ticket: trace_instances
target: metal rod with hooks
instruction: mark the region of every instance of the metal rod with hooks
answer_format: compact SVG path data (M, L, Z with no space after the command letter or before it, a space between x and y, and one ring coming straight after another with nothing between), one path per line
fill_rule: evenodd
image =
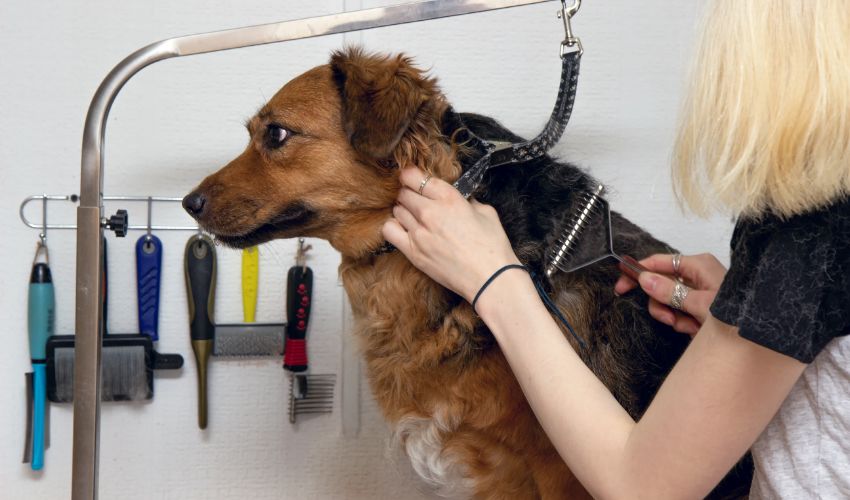
M30 196L24 199L20 206L19 215L22 222L30 228L43 230L39 236L43 241L46 237L46 230L77 230L77 224L47 224L47 210L49 201L68 201L76 204L79 200L79 196L75 194L67 195L50 195L44 194ZM160 202L182 202L182 198L178 197L144 196L104 196L102 201L146 202L147 206L147 225L128 225L126 230L143 230L148 232L155 231L198 231L198 225L152 225L152 204ZM25 210L27 205L37 201L42 201L42 223L34 223L26 217Z

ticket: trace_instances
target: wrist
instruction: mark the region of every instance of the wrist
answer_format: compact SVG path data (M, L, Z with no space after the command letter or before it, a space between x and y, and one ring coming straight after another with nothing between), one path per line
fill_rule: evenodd
M494 318L499 312L516 307L519 298L523 296L536 296L536 292L529 274L525 268L517 267L505 268L496 276L498 270L488 277L489 283L485 280L478 292L477 301L473 298L475 312L487 323L489 319Z

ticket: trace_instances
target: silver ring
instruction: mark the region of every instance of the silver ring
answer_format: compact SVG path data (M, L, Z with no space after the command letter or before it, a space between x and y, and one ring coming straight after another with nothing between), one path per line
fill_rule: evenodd
M672 264L674 273L678 278L679 274L679 271L682 257L682 253L677 253L673 255L672 260Z
M686 299L690 290L690 288L680 282L676 282L673 291L671 299L670 306L678 310L682 311L684 307L684 302Z
M423 193L425 187L432 177L432 173L429 173L424 177L419 186L418 193L420 196L424 196Z

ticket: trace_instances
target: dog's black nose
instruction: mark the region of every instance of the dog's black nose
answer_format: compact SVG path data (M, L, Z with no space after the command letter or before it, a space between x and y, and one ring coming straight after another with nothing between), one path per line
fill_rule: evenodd
M198 216L202 213L205 203L205 197L197 192L193 192L183 198L182 204L183 208L191 215L194 217Z

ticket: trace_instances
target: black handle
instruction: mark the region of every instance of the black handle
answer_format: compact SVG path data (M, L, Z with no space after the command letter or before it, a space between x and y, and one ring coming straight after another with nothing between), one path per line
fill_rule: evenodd
M302 372L307 370L308 366L306 343L306 337L313 297L313 274L311 268L304 266L295 266L289 269L287 280L287 316L286 343L284 353L284 368L294 372Z
M152 349L151 353L153 369L158 370L166 369L171 370L182 368L184 361L182 355L175 353L160 353Z
M185 251L185 274L190 321L190 335L192 340L214 340L214 302L216 278L216 254L212 240L207 235L194 235L187 243Z
M190 333L192 348L195 356L198 373L198 424L201 429L207 428L207 366L210 355L213 350L214 328L214 304L216 273L216 258L213 242L208 236L197 234L188 240L184 256L184 263L190 321Z

